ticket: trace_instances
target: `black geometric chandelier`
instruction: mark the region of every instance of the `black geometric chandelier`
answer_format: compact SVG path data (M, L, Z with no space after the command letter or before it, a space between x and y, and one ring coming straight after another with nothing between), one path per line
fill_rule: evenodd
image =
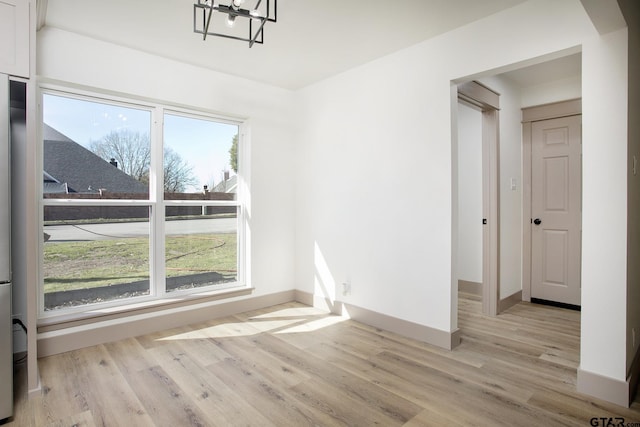
M262 44L264 39L264 27L267 22L276 22L277 14L277 0L228 0L230 4L221 4L219 0L198 0L194 5L193 25L195 33L202 34L205 41L208 35L244 41L248 42L250 48L256 43Z

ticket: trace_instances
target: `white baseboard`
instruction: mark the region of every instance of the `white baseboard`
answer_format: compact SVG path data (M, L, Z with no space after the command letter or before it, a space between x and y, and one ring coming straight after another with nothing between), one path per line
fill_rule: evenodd
M482 296L482 283L469 281L465 280L458 280L458 291L469 294Z
M42 392L40 377L38 373L38 378L37 385L35 388L27 390L27 394L29 399L34 398L41 396Z
M328 298L302 291L299 290L295 290L295 300L300 303L324 310L325 310L337 315L342 315L342 303L338 301L333 301Z
M630 399L631 391L629 378L625 381L618 380L578 368L577 373L577 391L581 393L595 397L624 407L629 408L631 402Z
M151 313L146 313L106 320L50 331L38 333L38 357L43 357L90 346L137 336L145 334L201 322L296 300L295 292L291 290L278 293L254 297L228 302L213 301L168 309Z
M283 303L294 301L326 310L339 315L346 315L357 321L446 349L452 349L460 343L460 330L449 332L433 328L383 314L353 305L331 300L298 290L291 290L278 293L222 303L211 302L187 306L178 307L151 313L146 313L101 321L38 333L38 357L44 357L81 348L191 324Z
M510 296L500 300L498 303L498 313L501 313L511 307L517 304L522 301L522 290L520 290Z
M640 381L640 350L638 350L635 355L629 370L626 381L617 380L602 376L579 368L577 372L577 391L586 394L590 395L627 408L634 402Z
M452 332L448 332L383 314L350 304L336 301L331 301L325 298L301 291L296 290L296 300L302 303L330 311L335 314L347 316L353 320L407 337L450 350L456 347L460 342L460 330L458 329Z
M302 291L297 289L293 292L295 292L295 299L296 301L306 305L315 307L314 300L315 296L311 293Z

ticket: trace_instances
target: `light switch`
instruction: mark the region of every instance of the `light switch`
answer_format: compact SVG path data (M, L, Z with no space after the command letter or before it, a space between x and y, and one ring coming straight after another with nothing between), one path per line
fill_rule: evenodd
M516 190L517 188L517 179L512 177L510 180L510 189L512 190Z

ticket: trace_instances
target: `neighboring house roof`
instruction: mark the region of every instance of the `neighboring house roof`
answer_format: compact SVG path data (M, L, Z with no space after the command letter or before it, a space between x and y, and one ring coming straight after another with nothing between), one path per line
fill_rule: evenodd
M68 193L68 187L66 183L61 183L45 171L43 171L43 193Z
M43 140L44 152L43 158L44 180L44 193L72 192L81 193L98 193L101 188L113 192L136 193L148 193L147 186L124 172L48 125L44 124Z
M235 175L224 181L223 181L218 184L213 188L212 192L233 193L237 192L236 191L237 185L237 175Z

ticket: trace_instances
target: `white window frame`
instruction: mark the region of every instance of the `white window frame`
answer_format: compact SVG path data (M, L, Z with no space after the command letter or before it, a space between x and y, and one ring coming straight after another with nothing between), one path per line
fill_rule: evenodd
M38 163L39 231L44 229L44 206L149 206L149 294L141 296L76 306L55 310L44 311L44 281L43 266L44 242L39 240L38 285L38 318L49 320L58 317L68 320L69 316L80 315L84 317L91 312L101 313L104 309L117 308L122 311L169 300L173 302L179 302L187 299L197 301L199 296L208 297L229 291L249 287L247 264L248 242L246 229L247 219L247 180L249 168L248 140L249 128L248 120L218 114L194 108L176 106L165 103L147 101L66 87L53 84L41 83L38 89ZM45 199L43 193L42 173L43 169L43 148L41 131L43 122L42 98L44 94L149 111L151 115L150 131L151 157L149 188L149 198L145 200ZM238 185L235 200L164 200L163 180L164 124L165 114L210 121L238 126ZM237 210L237 277L235 282L226 283L183 290L166 291L165 258L165 212L167 206L235 206Z

